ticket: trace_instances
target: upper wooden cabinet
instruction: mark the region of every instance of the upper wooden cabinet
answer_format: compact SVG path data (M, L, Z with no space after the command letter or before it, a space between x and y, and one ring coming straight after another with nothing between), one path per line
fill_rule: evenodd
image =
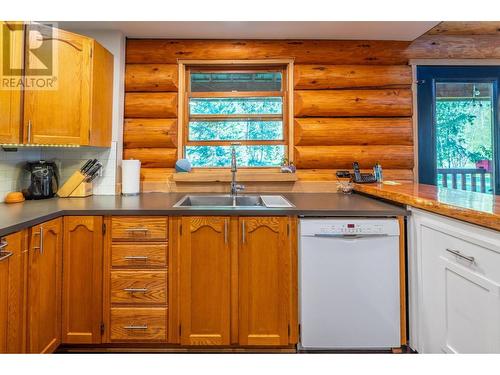
M292 287L292 220L287 217L241 217L240 222L241 233L238 259L239 267L239 345L274 346L289 345L292 327L293 310L297 307L292 303L295 292Z
M180 340L182 345L228 345L230 341L230 260L229 217L182 217L182 224L180 262Z
M36 24L29 24L27 28L27 35L28 45L35 43L36 39L41 37L46 41L51 41L55 59L52 59L55 89L33 89L25 91L24 100L24 143L43 144L66 144L88 146L110 146L111 134L113 67L113 56L93 39L66 31ZM35 58L28 48L26 54L26 61L29 65Z
M0 90L0 143L11 143L92 146L109 147L111 142L112 122L113 62L113 56L94 39L48 26L34 23L22 27L18 24L2 23L2 32L10 37L9 48L2 45L2 53L8 53L12 66L22 68L16 72L2 72L2 78L24 79L25 87L24 91L14 88Z
M102 297L103 226L102 217L83 216L64 217L63 265L62 328L62 342L70 344L95 344L101 343Z
M22 105L22 89L13 87L9 89L2 83L0 90L0 143L20 143ZM20 24L16 23L0 21L0 52L2 61L6 61L4 54L9 54L10 67L5 67L2 63L2 70L0 73L1 80L15 77L12 72L16 68L22 68L24 64L23 60L24 42L24 30Z
M58 218L44 223L31 228L31 237L30 242L28 280L29 285L28 298L28 344L30 353L51 353L61 344L61 317L62 241L62 219Z

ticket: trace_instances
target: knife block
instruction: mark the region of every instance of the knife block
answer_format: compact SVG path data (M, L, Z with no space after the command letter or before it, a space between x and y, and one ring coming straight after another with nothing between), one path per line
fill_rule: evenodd
M83 182L68 196L71 197L87 197L91 195L93 195L93 188L92 183L84 182Z
M80 171L76 171L71 176L58 191L57 194L60 197L69 197L84 181L86 177L86 176L81 173Z

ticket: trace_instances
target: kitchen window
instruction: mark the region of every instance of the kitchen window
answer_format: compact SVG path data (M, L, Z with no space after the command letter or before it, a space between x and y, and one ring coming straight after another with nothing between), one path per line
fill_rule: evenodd
M231 148L235 147L239 167L279 167L287 156L288 148L288 114L287 65L275 66L244 66L238 67L225 65L213 66L187 66L185 72L184 114L182 131L183 135L183 156L190 160L193 167L226 168L231 165Z

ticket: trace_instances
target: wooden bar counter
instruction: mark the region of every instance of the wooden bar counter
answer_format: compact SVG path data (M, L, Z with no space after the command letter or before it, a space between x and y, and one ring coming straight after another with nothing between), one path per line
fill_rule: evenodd
M500 230L500 196L486 194L438 187L431 185L412 183L401 183L396 185L377 183L379 184L356 184L354 189L358 192L384 199L390 201L422 209L491 229Z

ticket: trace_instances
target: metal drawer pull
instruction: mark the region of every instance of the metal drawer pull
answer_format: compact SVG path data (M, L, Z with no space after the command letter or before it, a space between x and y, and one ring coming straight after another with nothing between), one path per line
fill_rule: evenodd
M144 261L148 260L148 256L125 256L124 259L127 260L144 260Z
M148 289L146 288L124 288L123 290L130 293L144 293L148 291Z
M6 260L8 258L14 254L11 252L0 252L0 261Z
M149 231L149 229L147 228L127 228L126 231L129 232L133 232L131 233L137 232L141 232L145 233Z
M0 243L0 250L1 250L8 246L8 243L4 240L3 239Z
M462 254L460 251L447 248L446 247L446 251L458 257L468 261L472 263L476 262L475 261L475 258L471 256L467 256Z
M129 326L125 326L122 328L129 330L147 330L148 328L148 326L146 325L127 325Z

